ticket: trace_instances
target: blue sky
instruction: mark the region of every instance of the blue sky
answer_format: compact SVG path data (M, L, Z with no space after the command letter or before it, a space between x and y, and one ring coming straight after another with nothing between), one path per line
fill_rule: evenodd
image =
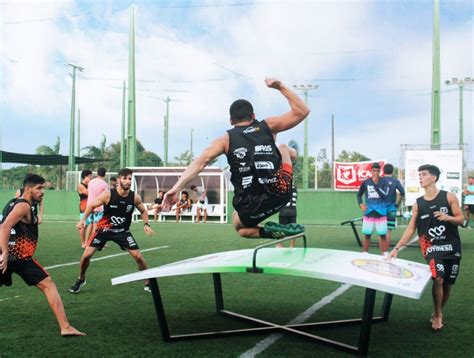
M275 91L266 88L263 83L264 76L276 76L288 85L311 84L319 86L308 99L312 110L309 120L310 155L315 155L323 148L330 149L330 118L333 113L336 120L336 154L343 150L358 151L373 159L386 159L400 165L400 144L429 144L431 107L432 1L204 1L124 1L22 2L0 1L0 114L3 150L32 154L41 144L53 145L58 135L61 139L61 152L66 155L69 147L69 124L71 81L65 64L69 62L83 66L86 70L77 76L77 108L81 109L81 147L98 144L104 133L109 143L119 141L120 132L122 84L127 78L128 38L128 9L134 3L136 7L136 47L137 127L138 137L145 147L163 157L163 119L166 104L158 98L171 97L169 160L190 148L190 130L194 128L194 152L199 152L228 128L228 107L235 98L247 98L253 103L258 119L288 111L286 100ZM473 1L441 1L441 82L454 77L474 77L474 48ZM443 84L441 101L442 143L453 144L458 142L458 89ZM474 169L473 92L465 91L464 100L465 140L470 146L469 166ZM279 143L295 139L303 147L303 125L278 136Z

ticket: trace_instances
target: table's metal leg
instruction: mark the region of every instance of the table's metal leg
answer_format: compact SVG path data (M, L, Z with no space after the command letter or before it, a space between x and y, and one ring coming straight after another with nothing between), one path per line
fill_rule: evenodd
M158 284L156 278L150 278L149 281L156 312L160 327L162 334L163 340L168 342L171 341L170 333L165 314L163 304L160 293Z
M392 302L393 298L393 294L386 293L384 296L384 298L382 310L382 321L384 321L384 322L388 321L389 316Z
M361 325L360 328L360 335L358 347L358 352L360 356L365 356L367 355L370 337L370 333L373 315L375 301L376 291L372 289L367 288L365 295L364 306Z
M215 296L216 308L217 312L223 311L224 307L223 294L221 281L221 277L220 273L213 273L214 289Z

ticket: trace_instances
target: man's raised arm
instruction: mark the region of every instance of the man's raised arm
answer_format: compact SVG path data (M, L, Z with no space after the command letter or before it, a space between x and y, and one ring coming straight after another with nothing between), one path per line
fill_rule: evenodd
M265 120L273 134L275 134L292 128L297 125L307 117L310 112L310 110L299 96L295 92L288 88L279 80L272 78L266 78L265 82L268 87L279 90L282 95L286 97L290 106L291 110L283 115L270 117Z

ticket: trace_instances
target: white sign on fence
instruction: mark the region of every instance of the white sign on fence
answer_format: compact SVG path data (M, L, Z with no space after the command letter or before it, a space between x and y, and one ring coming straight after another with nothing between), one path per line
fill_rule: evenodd
M419 186L418 167L425 164L431 164L435 165L441 170L441 174L436 186L440 189L455 193L461 204L462 182L463 154L461 150L407 150L405 153L405 189L406 193L405 202L405 206L412 206L418 197L423 196L424 190Z

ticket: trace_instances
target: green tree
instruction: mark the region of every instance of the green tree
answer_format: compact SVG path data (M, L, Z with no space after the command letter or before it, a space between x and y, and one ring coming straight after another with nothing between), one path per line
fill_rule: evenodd
M44 166L38 167L38 174L42 176L53 183L53 187L60 189L64 188L63 187L63 165L55 165L53 166ZM61 144L60 137L58 136L54 145L51 147L47 145L41 145L36 149L36 153L40 155L60 155L60 146Z
M192 154L190 150L186 150L186 151L182 153L178 156L174 157L175 162L169 164L172 166L174 165L179 166L187 166L191 163L192 159Z
M322 148L318 154L317 158L318 170L318 188L331 188L332 174L332 170L331 166L327 157L327 152L325 148Z
M366 161L370 161L371 159L364 155L360 153L354 151L354 152L343 150L336 159L336 161L341 162L353 162Z

